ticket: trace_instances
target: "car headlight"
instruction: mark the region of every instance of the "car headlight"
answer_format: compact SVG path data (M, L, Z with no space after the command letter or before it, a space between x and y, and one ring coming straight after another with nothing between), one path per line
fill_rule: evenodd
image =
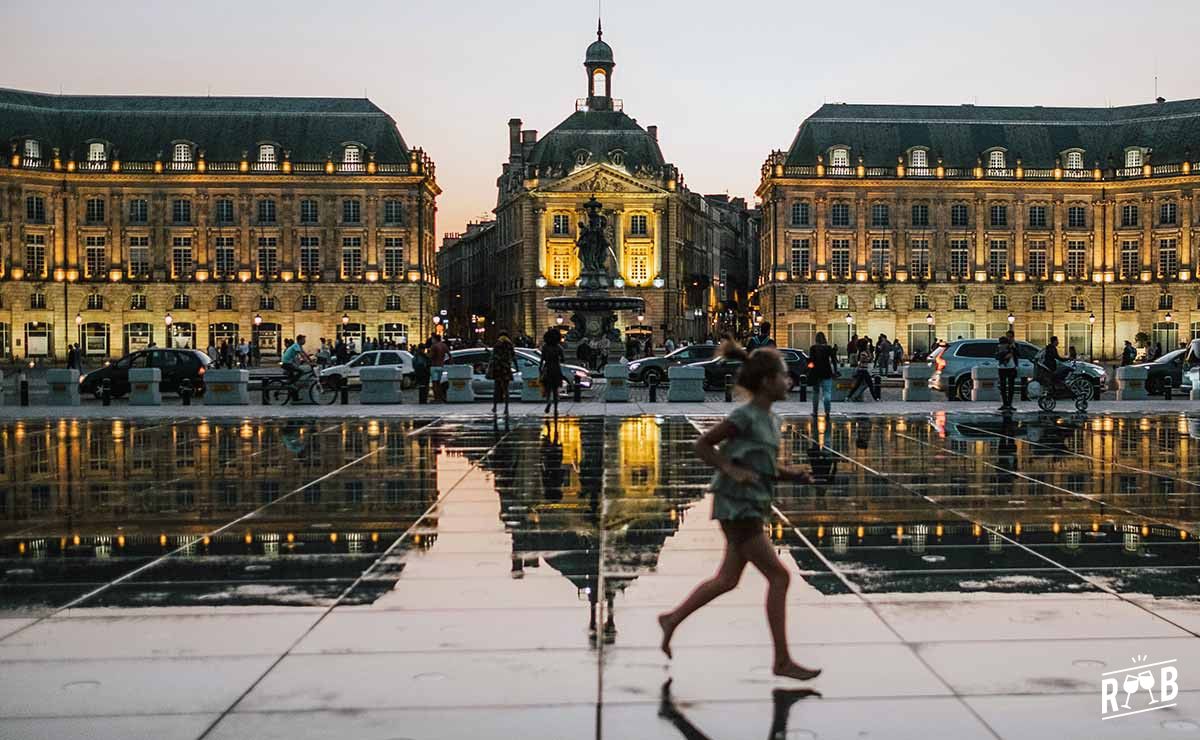
M85 374L80 376L78 380L79 384L83 384L83 383L87 376L87 374Z
M631 371L635 371L640 368L642 363L640 361L636 361L629 364L628 369Z

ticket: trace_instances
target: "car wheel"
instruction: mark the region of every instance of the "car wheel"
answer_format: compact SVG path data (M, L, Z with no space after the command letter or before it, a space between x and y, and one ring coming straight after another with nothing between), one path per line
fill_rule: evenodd
M664 376L662 370L655 368L651 368L646 370L644 374L645 382L648 384L662 384Z
M961 401L970 401L973 387L973 382L969 375L965 375L959 378L955 385L955 399Z

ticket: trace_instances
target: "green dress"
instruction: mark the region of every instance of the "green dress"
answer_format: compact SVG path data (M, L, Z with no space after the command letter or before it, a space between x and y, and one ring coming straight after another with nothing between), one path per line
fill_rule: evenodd
M738 429L737 435L725 440L720 446L721 452L731 460L758 473L759 477L755 482L747 484L739 483L720 470L714 474L710 487L714 494L713 518L719 520L770 519L773 482L777 474L776 464L780 441L780 418L751 404L745 404L734 410L726 419Z

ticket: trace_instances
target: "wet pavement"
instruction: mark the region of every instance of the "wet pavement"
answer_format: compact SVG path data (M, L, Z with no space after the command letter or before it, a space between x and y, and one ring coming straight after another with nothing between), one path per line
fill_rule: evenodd
M719 415L684 415L515 417L506 425L429 408L425 417L359 417L7 419L0 428L0 738L58 738L69 732L95 738L502 738L925 738L1200 737L1200 418L1178 412L1086 417L949 413L836 417L829 423L785 416L783 457L814 468L817 485L779 484L770 535L791 574L788 631L796 659L826 670L808 686L772 677L762 577L748 569L737 588L695 615L676 632L672 663L659 652L656 614L676 604L719 563L723 544L705 488L711 473L694 455L692 443ZM1178 674L1173 698L1168 674L1121 690L1114 711L1101 702L1103 676L1160 671L1165 660Z

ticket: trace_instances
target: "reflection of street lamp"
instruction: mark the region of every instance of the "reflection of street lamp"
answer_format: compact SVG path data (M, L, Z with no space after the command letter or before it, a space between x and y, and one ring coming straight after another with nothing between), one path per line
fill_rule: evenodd
M1094 353L1093 344L1093 338L1094 326L1096 319L1094 312L1090 312L1088 319L1089 327L1089 334L1088 355L1089 359L1092 359Z
M927 324L927 354L931 352L933 348L932 346L933 342L933 332L935 320L931 313L927 313L925 320Z

